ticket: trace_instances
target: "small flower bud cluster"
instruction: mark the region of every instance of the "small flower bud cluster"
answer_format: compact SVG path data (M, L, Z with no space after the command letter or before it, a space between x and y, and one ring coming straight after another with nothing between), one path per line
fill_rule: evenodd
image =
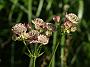
M64 31L65 32L67 33L74 32L77 30L77 27L79 19L75 14L71 13L65 15L65 20L63 25Z
M25 24L19 23L12 27L12 31L14 35L14 39L17 40L23 41L24 40L30 43L38 43L47 44L49 42L49 38L52 34L53 31L55 31L55 26L53 24L44 22L42 19L38 18L37 18L33 20L32 19L32 23L35 25L35 29L32 29L31 25L29 24ZM30 29L29 31L27 30ZM42 31L41 32L41 30L42 30Z

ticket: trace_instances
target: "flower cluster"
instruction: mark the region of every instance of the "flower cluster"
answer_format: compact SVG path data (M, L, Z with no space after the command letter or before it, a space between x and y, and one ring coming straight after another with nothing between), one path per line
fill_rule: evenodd
M35 18L37 19L32 20L33 25L34 23L34 28L32 28L31 24L27 23L29 24L25 24L19 23L12 27L12 31L14 36L14 39L17 40L23 41L24 40L30 43L38 43L47 44L49 42L49 38L52 34L52 32L56 31L56 29L55 25L51 23L45 22L41 19L39 18ZM65 20L62 26L62 30L67 33L74 32L77 30L77 27L79 19L75 14L71 13L65 15ZM53 19L55 22L59 22L60 20L60 16L56 16L54 17L53 18Z
M65 15L65 19L64 23L62 27L64 28L64 32L68 33L73 32L75 32L77 29L77 27L79 19L75 14L71 13Z
M32 19L32 23L36 26L35 27L33 30L30 24L25 24L19 23L12 27L12 31L14 36L14 39L17 40L23 41L24 40L30 43L38 43L47 44L49 42L49 38L52 34L53 31L55 31L55 26L51 23L47 23L42 20L43 19L37 18L33 20ZM29 31L27 30L30 29Z
M40 30L48 30L53 32L54 30L55 32L55 26L51 23L47 23L42 20L43 19L37 18L31 21L33 22L31 23L35 24L35 29Z

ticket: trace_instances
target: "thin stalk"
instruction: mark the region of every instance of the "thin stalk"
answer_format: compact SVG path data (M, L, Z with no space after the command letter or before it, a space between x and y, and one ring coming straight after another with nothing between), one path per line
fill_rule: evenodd
M61 38L61 67L65 67L66 65L65 60L64 62L65 56L64 58L64 53L65 41L65 34L63 34Z
M46 8L46 10L49 10L51 8L53 0L48 0L48 4Z
M16 5L18 7L26 13L28 13L28 10L22 5L17 2ZM10 1L14 4L11 0Z
M53 40L52 53L53 53L55 49L57 41L57 32L58 31L54 32L53 36ZM51 67L55 67L55 53L52 58L52 60ZM57 26L57 22L55 25L56 25L56 29L58 25Z
M23 41L24 44L29 53L31 54L31 52L27 46L25 41Z
M33 54L33 56L29 58L32 58L30 60L29 67L35 67L35 63L37 56L36 57L37 49L38 45L36 43L34 46L34 50L32 54Z
M27 14L28 14L28 10L22 5L18 3L15 5L18 7Z
M43 7L43 4L44 0L40 0L38 8L36 13L36 17L38 17L40 15L42 7Z
M10 11L8 19L9 20L9 24L11 24L12 20L12 16L15 8L18 2L18 0L13 1L15 0L10 0L13 4Z
M51 64L54 56L59 45L59 43L58 43L55 48L54 52L53 52L51 60L48 67L50 67Z
M12 18L13 12L16 6L16 4L13 4L10 11L8 19L9 20L9 24L11 24L12 20Z
M20 22L21 18L22 18L23 12L20 12L18 15L17 20L16 18L16 22Z
M29 67L35 67L35 63L36 59L35 52L34 54L31 58L30 56L30 60ZM31 55L32 55L31 52L28 47L27 48L25 41L22 42L25 44L25 46L30 54Z
M32 21L31 20L32 14L32 0L28 0L28 22Z

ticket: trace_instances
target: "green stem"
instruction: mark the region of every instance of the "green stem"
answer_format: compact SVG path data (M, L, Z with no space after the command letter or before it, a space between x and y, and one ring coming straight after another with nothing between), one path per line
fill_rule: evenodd
M37 49L38 45L36 43L34 46L34 50L32 54L33 54L33 56L29 58L32 58L30 60L29 67L35 67L35 63L37 56L36 57Z
M55 50L56 45L57 41L57 32L58 31L54 32L53 37L53 42L52 51L52 55ZM52 60L51 67L55 67L55 53L52 58ZM57 23L55 24L57 29L58 26Z
M15 8L18 2L18 0L10 0L13 4L10 11L8 19L9 20L9 24L11 24L12 20L12 16Z
M11 25L12 19L13 12L16 6L16 4L13 4L11 8L11 10L9 14L8 21L9 19L9 25L10 23Z
M16 22L20 22L23 14L22 10L18 15L17 20L16 18Z
M48 67L50 67L51 64L54 56L59 45L59 43L58 43L55 48L54 52L53 52L51 60Z
M25 41L23 41L24 44L29 53L31 54L31 52L27 46Z
M43 4L44 0L40 0L37 12L36 13L36 17L38 17L40 15L42 7L43 7Z
M29 67L35 67L36 56L34 54L31 58L30 56L31 59L30 60ZM27 48L25 41L22 42L25 44L25 46L30 54L31 55L32 55L31 52L28 47Z
M28 0L28 22L32 21L31 20L32 14L32 0Z
M34 61L33 67L35 67L35 65L36 57L34 57L33 63Z
M51 8L53 1L54 0L48 0L48 4L46 8L46 10L49 10Z
M22 5L17 2L16 6L18 7L26 13L28 13L28 10ZM14 4L11 0L10 1Z
M29 67L35 67L35 65L36 57L31 57L29 65Z
M18 3L17 4L16 6L18 7L27 14L28 14L28 10L22 5Z
M65 41L65 34L63 34L61 38L61 67L65 67L66 66L65 61L64 53Z

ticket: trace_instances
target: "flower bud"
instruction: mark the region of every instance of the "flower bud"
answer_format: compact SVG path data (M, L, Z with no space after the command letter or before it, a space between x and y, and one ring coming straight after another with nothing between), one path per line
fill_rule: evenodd
M54 16L53 19L55 22L59 22L60 20L60 16Z

